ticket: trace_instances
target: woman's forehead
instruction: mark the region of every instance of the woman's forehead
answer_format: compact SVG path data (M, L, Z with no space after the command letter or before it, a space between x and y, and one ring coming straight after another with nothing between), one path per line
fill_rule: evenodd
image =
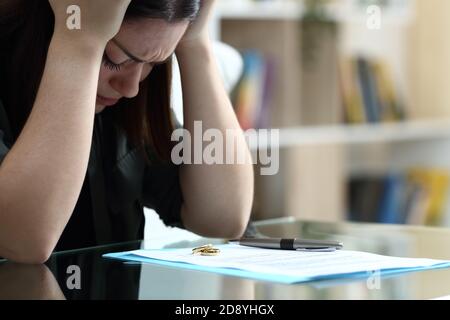
M168 55L173 52L186 30L189 24L189 21L173 22L169 23L161 19L140 19L130 22L125 22L122 26L119 32L115 38L124 48L139 59L147 61L154 58L155 53L167 52Z

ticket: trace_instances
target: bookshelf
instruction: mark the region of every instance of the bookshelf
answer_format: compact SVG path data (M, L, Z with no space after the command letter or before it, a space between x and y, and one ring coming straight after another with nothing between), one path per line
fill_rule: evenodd
M383 29L379 31L367 32L365 12L358 9L356 0L334 0L324 8L327 15L337 26L336 34L327 30L320 31L324 42L316 43L321 61L310 70L305 67L305 44L309 44L304 32L305 24L300 19L306 11L304 1L284 0L249 1L245 0L223 0L218 3L218 10L213 24L216 38L228 43L240 50L255 49L277 60L277 79L270 105L270 128L280 128L280 171L277 176L256 177L254 218L259 219L295 216L305 219L332 221L342 220L348 218L347 182L354 177L384 173L407 171L414 166L435 167L450 171L450 136L450 91L437 83L450 83L439 72L439 63L445 60L444 53L450 53L450 47L444 39L447 35L441 30L435 43L429 34L450 20L435 8L439 1L432 0L428 5L412 0L406 6L404 0L392 0L394 5L384 10L382 19ZM351 56L358 54L379 58L388 62L400 96L406 106L407 120L395 122L344 124L340 93L338 56ZM450 226L450 210L446 207L442 224ZM434 50L441 52L437 60L432 57ZM425 51L424 47L433 47L433 52ZM443 66L450 64L450 57ZM267 142L260 142L263 148Z

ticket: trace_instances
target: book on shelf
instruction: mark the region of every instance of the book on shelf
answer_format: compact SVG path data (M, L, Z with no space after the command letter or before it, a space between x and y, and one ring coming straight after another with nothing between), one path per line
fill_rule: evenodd
M374 176L368 177L358 177L351 180L348 187L348 199L347 203L349 207L349 219L353 221L368 222L372 222L376 221L383 190L383 181L382 177Z
M341 59L339 68L340 78L340 87L343 106L346 122L351 124L370 123L401 121L406 118L405 110L400 99L400 95L396 86L389 66L386 61L357 56L352 58L345 58Z
M354 221L396 224L441 225L444 220L444 215L447 210L450 175L448 171L435 168L412 168L403 173L392 173L384 175L374 175L360 176L351 178L348 184L348 218Z
M408 174L408 179L417 185L422 186L428 197L428 203L425 218L426 224L433 225L438 225L442 218L442 213L446 205L447 199L447 192L449 185L449 177L447 172L437 169L430 169L414 168Z
M342 122L342 113L340 103L338 61L339 43L338 39L339 27L334 21L324 20L310 17L303 19L300 26L301 30L302 63L301 78L301 100L300 104L301 114L301 121L300 125L311 126L333 125Z
M242 52L244 64L243 73L239 82L232 95L232 99L236 114L240 124L244 130L252 128L266 128L270 127L270 102L272 98L275 73L275 65L274 60L267 56L256 50L247 50Z

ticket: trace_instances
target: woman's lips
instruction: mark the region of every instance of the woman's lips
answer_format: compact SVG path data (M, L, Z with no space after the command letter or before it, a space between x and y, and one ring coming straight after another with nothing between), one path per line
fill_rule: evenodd
M101 105L110 106L115 105L118 101L120 99L113 99L104 97L100 95L97 95L97 103Z

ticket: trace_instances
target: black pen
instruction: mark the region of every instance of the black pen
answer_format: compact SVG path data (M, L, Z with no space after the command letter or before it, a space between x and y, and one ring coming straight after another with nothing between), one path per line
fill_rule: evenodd
M242 239L232 240L228 243L236 244L253 247L272 249L292 250L309 251L333 251L337 250L342 249L343 243L338 241L328 240L321 240L301 239L291 238L293 239L275 238L240 238Z

